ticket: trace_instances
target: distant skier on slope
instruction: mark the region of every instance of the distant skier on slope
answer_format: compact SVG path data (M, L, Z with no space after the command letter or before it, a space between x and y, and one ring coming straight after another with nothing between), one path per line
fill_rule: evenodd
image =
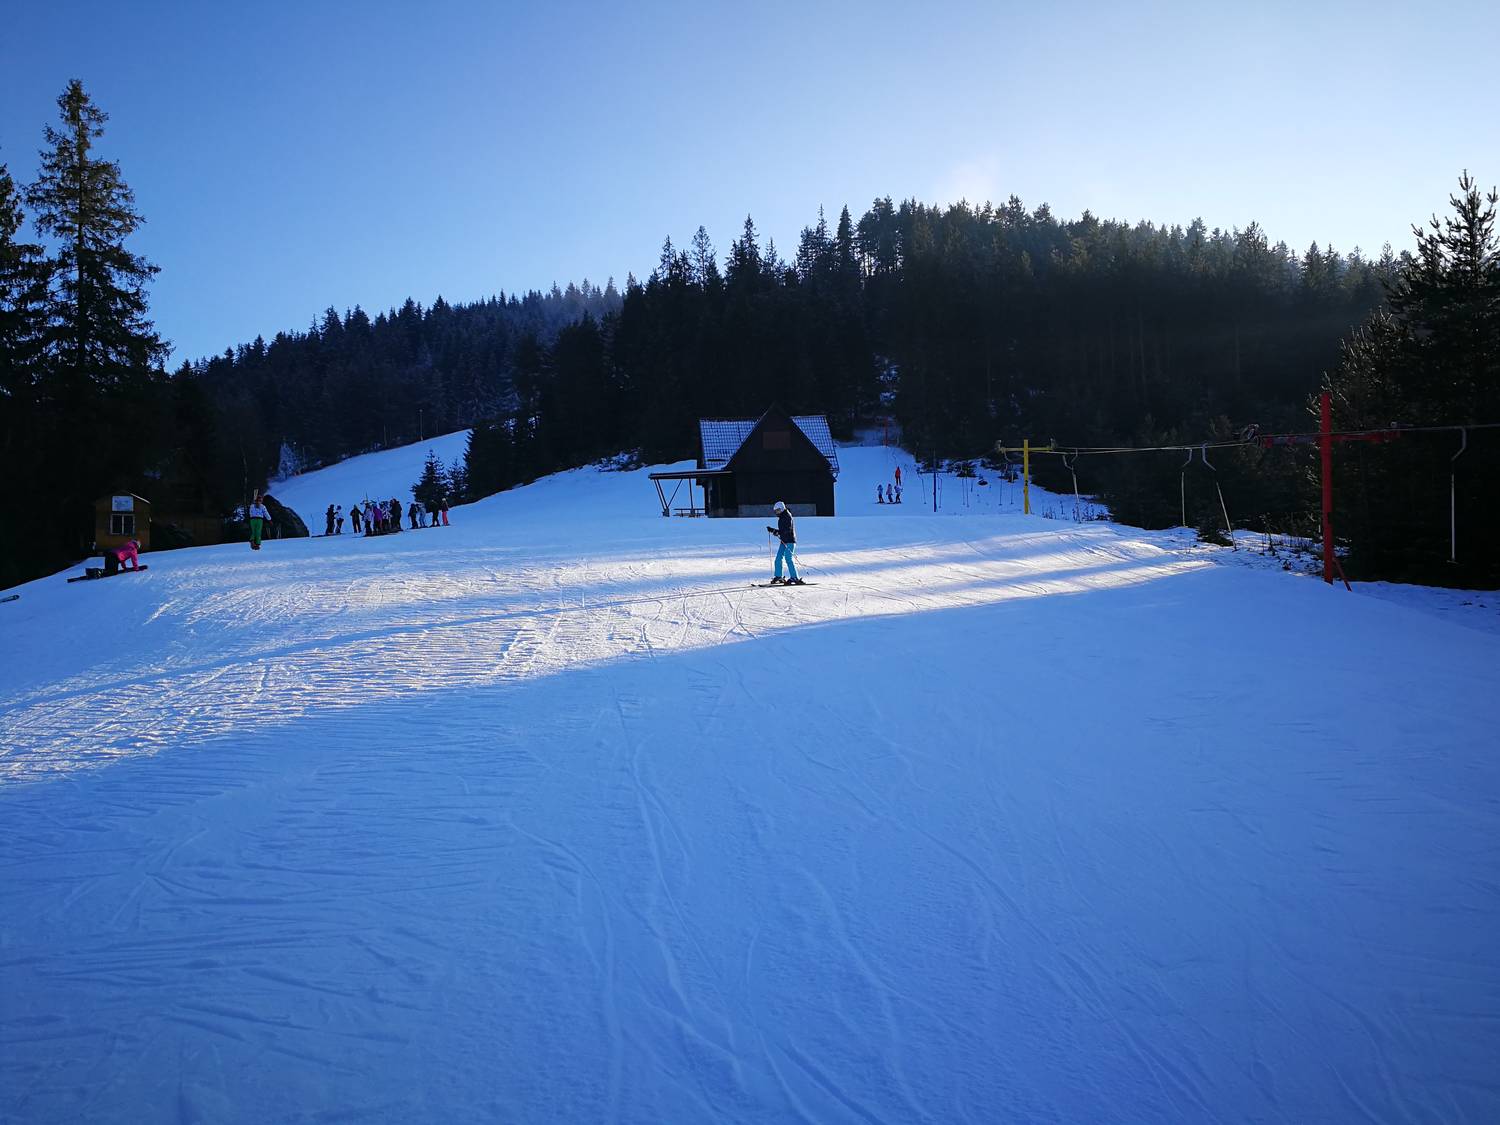
M259 550L261 545L262 530L270 518L269 513L258 495L248 509L248 520L250 531L250 544L253 550Z
M356 535L361 534L361 509L359 504L356 503L350 506L350 514L352 533Z
M806 583L798 576L794 558L796 539L793 519L791 514L784 503L778 500L773 506L773 511L778 517L778 526L774 528L768 526L766 531L777 536L780 541L780 546L775 557L773 585L801 585ZM784 561L789 576L784 580L782 574Z
M335 533L341 535L342 533L345 520L344 511L342 506L337 506L335 512L335 518L336 524Z
M332 503L327 507L325 515L326 519L325 536L330 536L334 534L335 514L335 507Z

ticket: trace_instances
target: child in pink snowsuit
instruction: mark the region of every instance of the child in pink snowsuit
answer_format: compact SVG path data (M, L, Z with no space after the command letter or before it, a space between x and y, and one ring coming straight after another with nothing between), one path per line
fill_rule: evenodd
M128 568L134 570L139 569L138 553L139 545L135 539L129 539L122 547L105 549L103 555L106 575L111 575L116 573L121 569L121 565L128 559L130 564Z

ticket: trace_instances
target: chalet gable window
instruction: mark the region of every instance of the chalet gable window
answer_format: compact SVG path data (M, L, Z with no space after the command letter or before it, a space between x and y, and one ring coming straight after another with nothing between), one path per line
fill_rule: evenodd
M135 536L135 516L131 513L110 513L110 534L121 536Z
M790 449L790 431L766 429L762 431L763 443L763 451L786 451Z

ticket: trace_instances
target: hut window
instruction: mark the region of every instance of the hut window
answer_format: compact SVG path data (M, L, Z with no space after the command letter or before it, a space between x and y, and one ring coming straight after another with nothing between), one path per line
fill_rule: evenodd
M111 513L110 520L110 534L120 536L133 536L135 532L135 515L128 513Z
M768 429L763 431L763 449L767 451L784 451L790 449L790 432L786 430L772 430Z

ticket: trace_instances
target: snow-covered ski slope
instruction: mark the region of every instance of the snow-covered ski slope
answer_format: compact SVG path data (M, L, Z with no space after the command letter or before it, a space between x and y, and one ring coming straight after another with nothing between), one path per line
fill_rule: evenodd
M1500 1121L1500 637L1411 608L1235 561L1168 535L1022 516L1003 487L970 496L944 481L940 516L918 504L874 506L888 451L841 449L840 518L797 521L809 588L750 589L769 575L769 546L760 521L662 519L644 473L568 473L454 511L453 526L376 539L306 539L155 554L148 574L67 587L61 575L24 586L0 622L0 1121L886 1121ZM355 499L345 482L301 478L315 509Z
M411 499L410 489L421 477L429 452L436 454L446 468L465 456L469 431L463 430L386 451L353 457L330 467L294 477L274 485L269 490L278 501L296 511L312 534L322 534L326 525L326 509L331 504L344 508L346 515L351 506L369 500L399 499L405 506ZM352 531L346 521L345 533Z

